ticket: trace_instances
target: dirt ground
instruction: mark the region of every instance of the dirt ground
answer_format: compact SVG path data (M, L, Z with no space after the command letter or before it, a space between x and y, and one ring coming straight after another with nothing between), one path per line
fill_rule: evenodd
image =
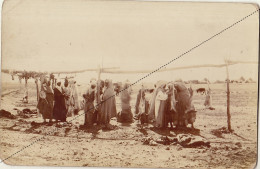
M205 96L195 93L194 98L194 103L197 110L197 118L194 126L196 129L183 130L171 129L161 130L153 128L151 125L146 125L144 129L140 129L138 120L131 124L124 124L118 123L113 118L111 123L116 127L112 130L106 130L96 127L90 129L81 127L84 121L84 115L73 120L71 124L65 126L40 124L43 121L41 117L36 116L28 118L17 117L16 119L0 118L0 158L4 159L17 152L25 146L32 144L32 145L9 158L5 163L12 165L77 166L121 167L176 168L252 168L256 165L257 155L257 84L231 84L231 112L233 133L224 132L227 125L226 108L226 84L212 84L214 110L203 110L203 105ZM35 87L33 83L29 83L29 103L24 105L21 101L23 94L23 85L20 90L19 84L2 83L2 88L1 109L7 110L16 115L17 111L12 109L16 108L21 110L25 108L35 109L36 102ZM190 148L186 148L178 144L174 144L166 145L160 144L153 146L143 144L142 140L147 137L158 138L162 136L167 136L170 138L175 138L180 134L189 134L192 136L198 136L210 142L210 147L203 146ZM133 113L137 89L134 89L131 104ZM204 85L194 85L194 89ZM83 90L83 85L79 90ZM117 105L119 111L120 104ZM39 139L41 141L33 142ZM70 121L73 117L68 118Z

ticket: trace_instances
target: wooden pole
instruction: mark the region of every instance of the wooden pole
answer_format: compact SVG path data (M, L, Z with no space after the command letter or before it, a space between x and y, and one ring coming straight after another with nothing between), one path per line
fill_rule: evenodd
M226 65L227 79L227 119L228 129L231 133L232 131L231 126L231 122L230 107L230 95L229 80L229 72L228 67L228 63L226 60Z

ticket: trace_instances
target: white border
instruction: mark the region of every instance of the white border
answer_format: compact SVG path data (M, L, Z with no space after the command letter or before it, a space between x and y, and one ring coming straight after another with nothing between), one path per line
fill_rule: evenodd
M259 5L260 7L260 0L216 0L218 1L210 0L136 0L139 1L162 1L185 2L234 2L251 3L255 3ZM13 166L7 165L3 163L0 163L0 168L3 169L38 169L42 168L47 169L74 169L83 168L81 167L52 167L34 166ZM258 139L258 156L256 169L260 169L260 167L258 163L258 159L260 158L259 152L259 148L260 144ZM99 167L88 167L86 168L93 169L99 169ZM1 4L1 13L2 13L2 9L3 1L5 0L0 0ZM260 135L259 124L259 120L258 123L258 136ZM102 167L102 169L118 169L116 168L108 168ZM2 15L1 16L0 22L0 26L1 28L1 23ZM128 168L121 168L124 169L130 169ZM0 34L0 40L1 38L1 32ZM1 52L1 47L0 49L0 54ZM1 63L0 66L1 68ZM1 59L1 55L0 57Z

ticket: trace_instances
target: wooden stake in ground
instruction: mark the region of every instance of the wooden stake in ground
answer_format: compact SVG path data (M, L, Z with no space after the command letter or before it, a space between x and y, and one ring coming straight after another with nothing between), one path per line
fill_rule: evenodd
M226 78L227 82L227 119L228 129L231 133L232 131L231 126L231 122L230 107L230 96L229 81L229 73L228 66L228 62L226 59L226 65L227 79Z

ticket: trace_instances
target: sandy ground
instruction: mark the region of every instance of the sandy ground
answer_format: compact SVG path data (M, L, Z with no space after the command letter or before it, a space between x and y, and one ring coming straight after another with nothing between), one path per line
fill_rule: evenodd
M162 167L171 168L252 168L256 165L257 147L257 84L231 84L231 104L232 126L234 133L229 133L221 132L220 128L227 126L226 109L226 88L225 84L215 84L210 86L213 90L213 106L217 109L213 110L203 110L203 106L205 95L195 94L194 99L195 106L198 110L195 125L196 130L189 130L183 131L174 129L160 130L156 129L149 125L142 129L139 128L139 122L136 121L132 124L125 124L117 123L114 118L111 123L116 126L114 130L103 130L96 127L91 129L81 128L84 120L84 115L72 121L72 124L62 127L55 124L51 125L32 125L33 120L37 124L43 121L41 117L23 118L19 117L15 119L0 118L0 153L1 159L5 159L41 137L42 139L10 158L4 162L11 165L79 166L86 166L141 167L158 168ZM17 108L21 110L25 108L35 109L36 101L34 84L29 84L29 104L20 103L23 96L23 91L19 89L19 84L13 84L3 83L2 88L1 109L5 109L15 115L17 112L12 108ZM147 137L158 138L162 136L167 136L173 138L182 133L187 133L193 135L199 136L210 142L210 147L183 148L180 144L169 145L158 144L157 146L143 145L142 138ZM131 102L133 109L135 103L136 95L136 89ZM195 89L200 86L193 86ZM82 85L80 90L84 90ZM46 132L50 135L45 136ZM68 118L70 121L73 117Z

